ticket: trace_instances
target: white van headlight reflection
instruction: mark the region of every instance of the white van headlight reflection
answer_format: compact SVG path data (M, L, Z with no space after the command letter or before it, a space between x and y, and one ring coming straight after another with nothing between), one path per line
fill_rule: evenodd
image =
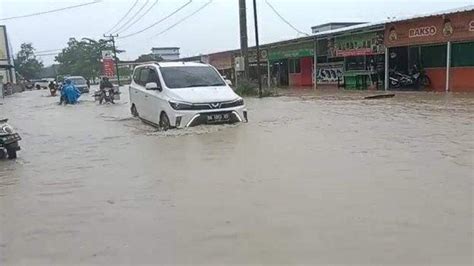
M175 110L191 110L193 109L193 105L191 104L179 102L169 101L170 106Z

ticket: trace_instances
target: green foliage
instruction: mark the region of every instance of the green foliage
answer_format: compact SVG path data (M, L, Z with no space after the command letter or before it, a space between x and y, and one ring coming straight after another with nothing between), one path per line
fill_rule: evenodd
M30 80L31 79L38 78L43 67L43 63L36 58L35 54L35 50L32 43L22 43L21 48L14 59L14 64L15 68L18 72L22 76L26 79Z
M159 55L151 54L142 54L144 55L140 55L135 61L136 62L142 62L159 61L163 61L163 60Z
M58 54L55 59L59 64L59 74L66 75L80 75L90 80L99 77L101 72L101 59L103 50L113 50L112 42L102 39L96 41L96 40L85 38L79 41L74 38L70 38L68 42L68 47L64 48L61 53ZM117 50L117 53L123 52Z

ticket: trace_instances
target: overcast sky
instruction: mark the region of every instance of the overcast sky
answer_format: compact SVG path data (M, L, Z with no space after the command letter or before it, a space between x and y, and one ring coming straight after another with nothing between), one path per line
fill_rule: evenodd
M168 46L181 47L182 57L239 48L238 0L215 0L200 12L158 37L152 37L206 4L210 0L193 0L191 4L169 19L142 33L129 38L116 40L118 47L127 51L119 57L126 60L134 60L138 55L150 52L151 47ZM104 0L99 3L56 13L4 21L0 21L0 25L5 24L15 53L22 42L31 42L38 51L64 48L68 39L73 36L79 39L83 37L98 38L112 27L130 8L136 0ZM313 0L267 0L289 21L301 31L310 33L312 26L328 22L347 21L366 21L371 22L384 20L388 17L400 17L460 7L473 4L474 0ZM92 0L0 0L0 18L29 14L94 1ZM260 26L260 37L262 43L289 39L303 36L285 24L272 11L264 0L257 0ZM164 17L190 0L160 0L145 17L120 35L137 31ZM249 35L249 45L254 45L253 17L252 0L247 0ZM53 63L54 56L41 57L45 65ZM130 14L133 15L147 0L138 0L139 2ZM156 0L148 0L147 5L142 9L143 14Z

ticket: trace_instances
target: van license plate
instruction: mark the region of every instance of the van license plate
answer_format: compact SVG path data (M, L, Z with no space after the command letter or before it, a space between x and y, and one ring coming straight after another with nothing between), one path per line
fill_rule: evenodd
M228 121L230 119L230 115L228 114L214 114L212 115L207 115L207 121L210 122L219 122Z

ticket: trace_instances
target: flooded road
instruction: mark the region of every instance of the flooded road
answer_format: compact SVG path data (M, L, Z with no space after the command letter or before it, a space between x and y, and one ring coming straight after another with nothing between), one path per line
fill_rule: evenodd
M97 264L107 265L126 264L289 264L412 264L471 265L473 256L474 95L419 93L399 93L395 98L373 101L363 100L360 93L300 93L287 97L245 100L249 109L250 123L238 125L200 127L176 131L160 132L130 117L127 94L117 105L100 106L87 97L77 106L58 106L56 98L47 97L47 91L32 91L8 97L0 108L1 117L7 115L23 137L22 150L17 161L0 161L0 265Z

